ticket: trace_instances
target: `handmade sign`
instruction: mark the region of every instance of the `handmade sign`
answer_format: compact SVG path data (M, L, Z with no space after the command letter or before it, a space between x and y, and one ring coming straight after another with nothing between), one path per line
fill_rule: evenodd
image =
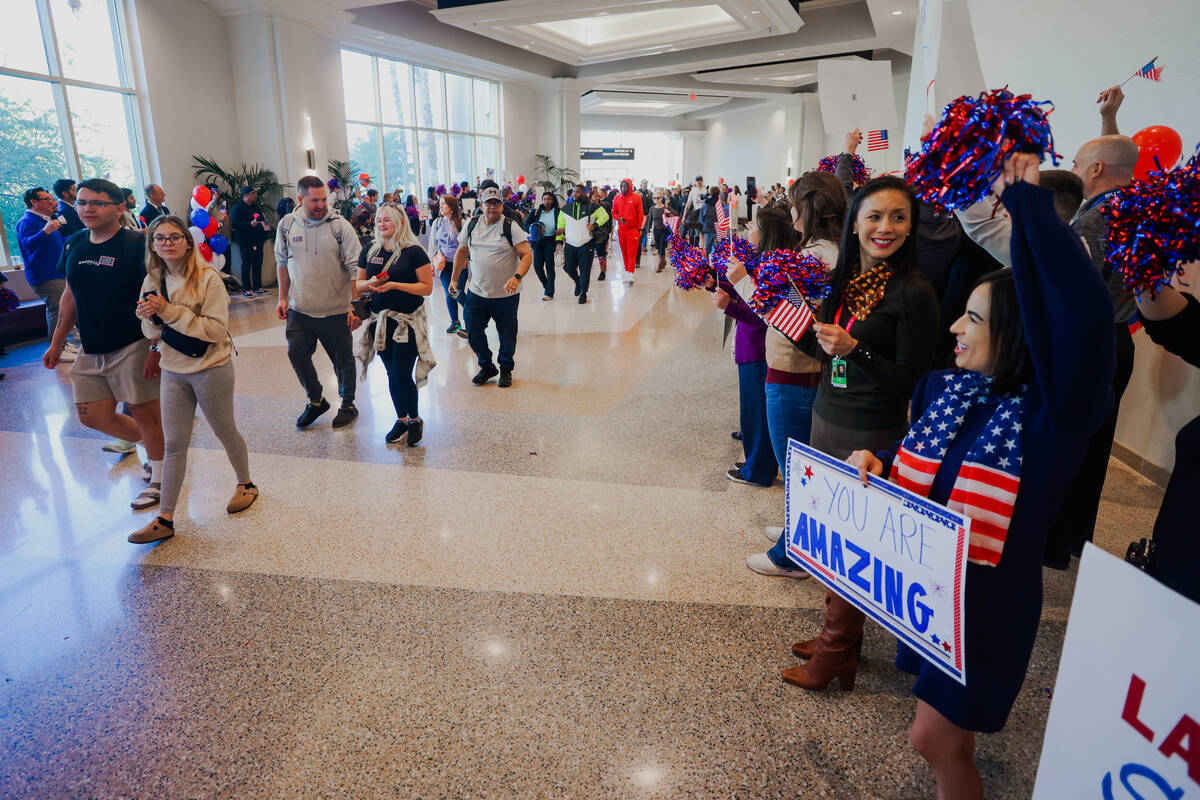
M1195 666L1200 659L1200 605L1162 585L1144 572L1088 543L1081 559L1033 795L1034 800L1057 800L1068 797L1121 798L1200 798L1200 690Z
M969 518L872 475L869 488L862 485L856 468L792 439L788 442L786 480L787 557L958 682L966 685L963 623Z

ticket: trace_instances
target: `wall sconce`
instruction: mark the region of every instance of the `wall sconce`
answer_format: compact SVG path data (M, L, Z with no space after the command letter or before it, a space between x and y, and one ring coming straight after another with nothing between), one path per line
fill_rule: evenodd
M306 114L304 118L304 128L305 136L304 143L307 167L311 174L315 174L316 167L315 146L311 117Z
M316 167L315 150L310 148L311 149L306 150L307 167L312 170L315 170Z

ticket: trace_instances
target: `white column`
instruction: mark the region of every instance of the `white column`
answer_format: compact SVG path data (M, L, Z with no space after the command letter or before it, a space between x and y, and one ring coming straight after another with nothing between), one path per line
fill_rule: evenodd
M580 171L580 129L579 82L575 78L553 79L553 88L537 91L537 113L538 125L537 136L538 152L550 156L557 165Z

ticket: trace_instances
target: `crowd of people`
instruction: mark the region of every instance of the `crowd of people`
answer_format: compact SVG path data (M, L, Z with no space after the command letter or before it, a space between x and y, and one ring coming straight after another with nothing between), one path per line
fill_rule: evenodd
M1011 519L975 519L970 543L966 619L968 683L961 686L900 644L895 666L915 674L916 713L909 737L936 774L941 797L982 798L982 781L973 760L975 733L1002 729L1024 679L1040 617L1043 564L1062 569L1092 536L1121 396L1131 377L1133 352L1128 323L1137 311L1153 340L1200 366L1197 301L1168 287L1154 297L1129 298L1105 258L1107 220L1100 212L1133 177L1138 146L1115 131L1120 88L1100 95L1104 135L1080 145L1071 170L1043 170L1033 154L1011 155L988 200L950 215L923 204L900 176L884 175L855 186L852 164L862 133L850 132L834 173L815 170L772 187L707 186L700 175L687 187L622 181L617 188L580 183L565 197L502 186L490 179L429 190L423 203L362 184L350 219L333 211L327 185L316 176L299 179L295 205L281 205L273 227L250 186L230 213L217 213L241 250L243 294L261 293L262 248L273 238L288 357L307 399L295 425L306 429L332 408L311 358L319 343L335 366L340 400L332 428L354 423L356 380L376 354L383 360L396 419L385 441L414 447L424 441L418 391L435 365L425 302L440 281L451 323L445 333L466 338L479 363L474 384L513 385L521 288L532 267L545 302L556 298L558 267L572 281L578 304L588 303L594 261L603 282L614 237L627 285L648 251L664 270L672 233L710 253L740 226L757 252L792 250L812 254L828 267L829 293L818 305L816 322L796 341L767 324L744 299L755 281L735 258L726 277L709 279L713 303L734 323L743 459L727 471L729 480L754 487L772 487L785 466L789 438L855 464L862 476L883 475L940 503L952 503L965 460L976 461L1003 431L1020 479ZM68 361L79 422L146 451L145 489L130 503L135 510L159 507L153 521L128 536L132 543L158 542L171 536L197 406L227 452L236 480L227 512L242 512L258 498L245 443L235 423L229 287L196 245L186 218L169 210L160 186L147 187L146 205L134 219L130 193L101 178L30 188L18 232L30 284L45 301L50 338L45 367ZM866 617L831 591L820 633L791 647L804 663L783 671L782 680L807 690L854 686ZM1198 600L1195 543L1177 534L1188 525L1183 503L1200 469L1173 476L1159 519L1160 579ZM766 528L772 547L746 560L756 574L792 579L808 578L786 555L786 531ZM1195 422L1180 434L1180 447L1195 447ZM494 323L500 347L493 355L486 333Z

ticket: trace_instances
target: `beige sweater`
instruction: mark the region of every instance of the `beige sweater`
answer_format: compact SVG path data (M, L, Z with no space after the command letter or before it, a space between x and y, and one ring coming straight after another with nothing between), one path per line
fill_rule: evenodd
M765 353L768 369L793 373L819 373L821 369L821 362L807 355L776 329L770 326L766 332ZM819 239L809 244L803 251L815 255L825 263L830 272L836 264L838 255L838 244Z
M225 364L231 359L232 344L228 334L228 319L229 297L222 279L215 270L205 267L202 272L199 298L184 295L183 279L168 272L166 282L170 305L158 316L170 327L189 336L213 343L202 357L195 358L182 354L164 342L160 342L161 368L174 373L189 374ZM161 338L162 327L144 318L141 326L144 336L152 340ZM162 292L160 287L147 275L141 290L142 294L151 290Z

